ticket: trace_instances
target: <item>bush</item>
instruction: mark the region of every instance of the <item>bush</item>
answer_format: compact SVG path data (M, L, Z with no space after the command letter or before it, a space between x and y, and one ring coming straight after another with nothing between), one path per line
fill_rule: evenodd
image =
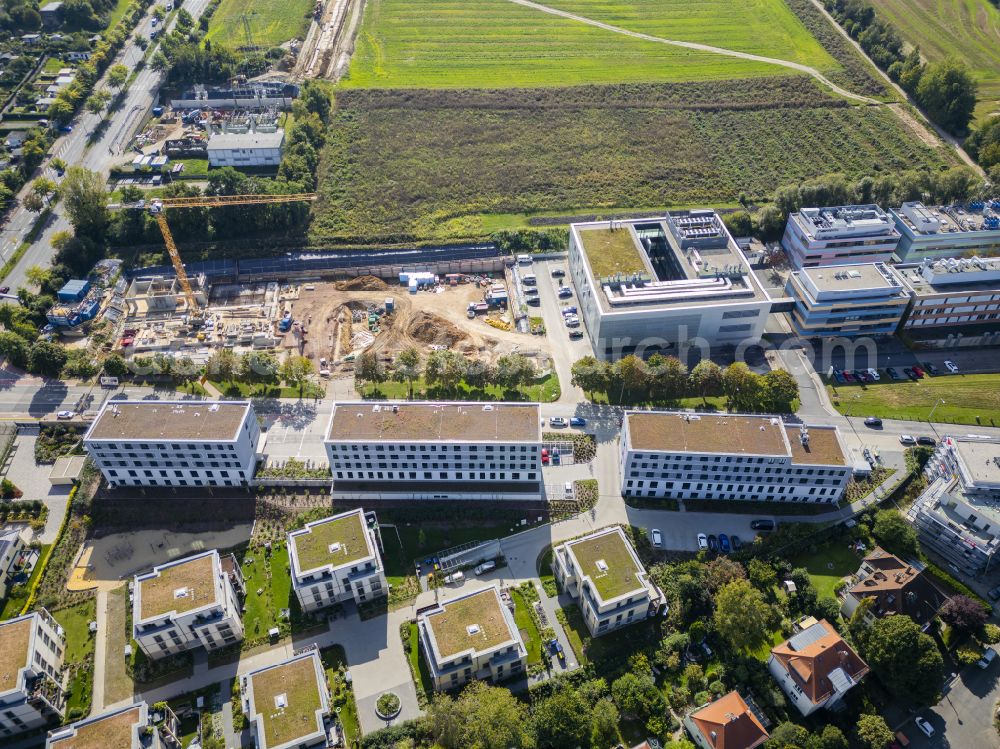
M968 666L974 664L982 657L983 653L981 649L968 645L957 649L955 656L957 662L963 666Z

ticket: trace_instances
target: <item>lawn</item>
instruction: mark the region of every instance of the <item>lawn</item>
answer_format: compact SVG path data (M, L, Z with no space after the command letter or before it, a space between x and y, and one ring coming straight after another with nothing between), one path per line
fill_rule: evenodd
M314 2L310 0L284 0L278 3L271 0L222 0L212 17L206 39L214 43L220 43L235 48L247 44L241 16L245 15L249 17L254 44L265 49L276 46L295 38L304 39Z
M38 559L29 577L24 583L20 591L9 596L4 602L2 613L0 613L0 621L19 615L27 602L31 588L42 570L42 562L45 558L51 545L47 544L40 547Z
M508 390L498 386L488 386L482 389L472 389L463 382L458 387L458 392L448 392L438 387L428 387L422 378L414 381L413 386L414 400L433 400L443 398L455 400L502 401L525 401L552 402L558 399L560 395L558 376L553 372L535 384L522 387L515 391ZM362 391L362 397L369 398L407 399L409 391L407 383L390 381L373 385L366 385Z
M659 621L651 620L637 623L595 638L591 636L579 606L574 604L561 608L558 618L579 664L584 665L590 662L594 662L599 672L605 670L620 671L631 654L659 641L661 636Z
M979 102L976 112L979 119L1000 109L1000 10L988 0L873 0L878 15L893 24L905 41L919 47L922 57L934 61L954 56L968 64L979 84Z
M130 638L126 638L128 595L128 585L123 585L110 593L108 597L108 612L107 623L108 629L105 659L105 703L109 704L131 698L133 693L133 683L127 672L124 649Z
M926 421L933 409L935 422L994 425L1000 405L1000 375L996 374L959 375L928 377L918 381L885 381L864 385L828 385L828 391L835 406L841 413L853 416L876 416L903 420Z
M236 381L209 381L214 387L228 397L241 398L257 397L280 398L300 398L299 388L295 387L262 383L251 383ZM306 383L301 394L303 398L323 397L323 388L313 383Z
M243 560L242 569L246 584L247 594L245 604L244 623L246 632L245 647L252 647L268 636L268 631L274 627L278 627L283 637L290 633L290 621L279 616L281 609L290 609L292 596L291 579L288 571L289 557L285 543L273 544L270 556L266 556L263 548L248 550Z
M66 646L63 666L69 670L68 695L66 707L67 713L72 711L82 717L89 712L93 688L93 659L95 639L89 631L89 623L96 620L96 598L91 598L75 606L53 611L52 615L65 631Z
M768 198L777 187L820 174L840 172L850 179L869 174L953 163L948 151L930 149L916 140L886 107L851 107L802 77L710 83L552 89L341 91L319 169L320 199L314 206L309 238L318 248L421 241L481 241L494 229L490 216L560 211L570 215L635 210L637 206L712 205L734 202L742 192L752 200Z
M629 275L645 271L645 266L638 251L631 231L627 227L616 229L587 229L579 232L592 272L596 278L601 279L622 274Z
M334 645L320 650L320 656L326 673L327 681L331 691L333 711L340 721L345 733L346 746L354 746L361 736L356 704L352 688L345 680L341 670L348 668L345 652L342 646Z
M430 696L434 695L434 684L429 670L420 652L418 624L414 621L409 623L409 639L410 647L408 653L408 658L410 663L411 671L419 680L418 688L422 689L425 695Z
M790 560L793 568L803 567L807 570L819 596L835 597L834 590L836 585L842 578L855 573L860 565L861 559L858 554L843 545L836 545L832 544L821 548L813 554L801 555Z
M116 5L112 10L107 19L106 28L109 30L114 28L121 20L124 16L130 4L131 0L118 0Z
M515 622L526 648L529 666L542 661L542 647L541 636L530 612L531 605L520 590L512 589L510 594L515 606L514 613Z

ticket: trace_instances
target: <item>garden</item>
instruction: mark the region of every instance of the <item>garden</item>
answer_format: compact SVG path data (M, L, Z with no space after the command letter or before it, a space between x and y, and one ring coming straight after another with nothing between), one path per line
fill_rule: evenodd
M35 442L35 462L41 464L53 464L57 458L69 455L84 455L82 442L84 427L59 424L49 424L40 426L39 434Z
M346 675L348 666L344 649L339 645L334 645L320 650L320 656L326 675L331 694L333 711L336 715L344 731L346 746L355 746L355 742L360 739L361 733L354 694Z
M52 611L52 615L64 630L66 642L64 661L64 669L68 672L66 714L68 720L74 720L86 716L90 711L93 687L95 635L90 632L89 625L96 620L96 600L92 597L85 602L69 607Z

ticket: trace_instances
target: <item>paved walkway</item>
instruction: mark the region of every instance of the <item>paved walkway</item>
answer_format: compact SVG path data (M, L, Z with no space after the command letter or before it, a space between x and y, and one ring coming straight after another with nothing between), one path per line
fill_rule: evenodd
M105 669L107 646L108 620L107 611L109 598L107 590L98 589L96 596L96 617L97 631L95 641L92 706L92 714L96 714L102 711L105 700Z

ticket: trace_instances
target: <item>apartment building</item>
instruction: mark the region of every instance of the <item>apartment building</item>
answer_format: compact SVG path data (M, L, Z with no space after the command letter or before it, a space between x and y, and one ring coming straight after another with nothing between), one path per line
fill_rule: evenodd
M288 534L288 544L293 588L304 612L313 612L342 601L354 600L358 605L389 594L379 549L381 541L375 515L360 508L309 523L303 528Z
M111 401L105 403L84 438L86 450L111 487L139 486L201 487L246 486L253 476L258 456L257 448L261 433L250 401Z
M588 628L593 636L599 636L645 619L658 613L665 607L663 594L649 578L635 551L620 527L613 526L555 547L553 559L554 574L565 591L578 600Z
M257 749L303 749L329 746L326 720L331 704L324 670L316 649L300 654L278 664L259 669L241 677L243 710L251 724Z
M890 267L881 262L823 267L803 268L790 274L786 286L786 293L796 301L790 317L794 332L803 337L893 335L906 312L910 301L910 293Z
M165 703L152 715L146 702L137 703L105 712L76 722L50 732L44 749L175 749L180 746L177 717Z
M924 469L929 485L907 512L907 518L915 526L921 541L943 557L960 572L975 577L988 573L1000 544L1000 439L967 435L959 437L949 436L940 441Z
M965 207L959 206L927 206L917 201L903 203L901 207L890 211L894 223L901 236L896 252L897 257L904 262L918 262L926 259L959 258L973 254L988 256L1000 253L1000 199L987 202L974 202Z
M231 555L223 559L215 549L154 567L152 571L135 577L133 587L133 636L143 651L153 660L200 647L213 651L244 639L244 630L241 614L241 598L245 589L239 565Z
M0 598L4 598L13 584L13 580L20 570L26 556L25 531L20 528L11 528L4 530L0 530Z
M706 705L691 712L683 720L685 728L699 749L754 749L767 741L769 735L762 721L750 708L737 691L732 691Z
M912 296L912 302L902 328L910 338L929 343L938 342L959 343L966 337L970 345L991 344L1000 343L1000 257L974 257L927 259L920 263L896 265L895 270Z
M674 352L683 345L700 345L704 350L760 340L773 301L754 275L747 260L718 215L710 210L671 212L661 218L610 221L574 224L570 227L568 267L577 292L576 303L597 357L614 361L632 353L644 357L659 352Z
M498 499L531 500L541 497L543 489L541 466L541 426L538 404L503 403L429 402L382 404L367 402L339 402L334 405L325 442L336 495L344 499Z
M848 206L803 208L789 216L781 243L792 266L799 269L835 265L886 262L892 258L901 237L892 218L876 205L852 205Z
M867 665L826 620L817 621L810 617L797 624L798 633L772 649L768 664L768 669L790 701L804 717L824 708L831 708L841 701L848 691L858 684L870 670Z
M948 597L924 571L925 566L918 561L907 562L876 546L863 560L858 572L853 576L849 585L841 592L842 612L846 620L852 617L864 601L872 601L865 612L865 620L870 624L878 618L900 614L908 616L924 627L928 626Z
M709 499L823 503L832 504L838 501L853 473L836 427L785 424L780 417L739 414L699 414L665 411L661 412L626 412L620 444L622 472L621 490L624 496L683 499Z
M65 646L64 630L44 608L34 612L0 622L0 745L23 732L40 728L61 721L64 712L65 696L61 686Z
M250 130L246 132L235 132L213 133L209 138L207 146L207 155L210 167L232 167L236 168L257 167L277 167L281 161L285 140L285 134L282 128L271 130Z
M502 599L499 585L495 584L487 588L458 596L418 615L417 623L421 647L436 690L454 689L475 679L489 679L496 682L525 674L527 664L527 652L516 625L511 608L513 604Z

